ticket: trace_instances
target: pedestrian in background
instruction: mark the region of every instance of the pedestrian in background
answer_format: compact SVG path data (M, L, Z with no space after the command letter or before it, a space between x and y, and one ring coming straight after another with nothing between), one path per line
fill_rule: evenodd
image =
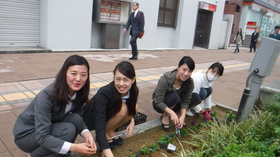
M279 31L280 31L280 27L278 24L276 27L275 25L274 32L274 33L269 35L270 38L274 38L275 39L280 40L280 36Z
M239 28L237 33L235 37L234 38L234 42L236 45L236 49L235 47L234 53L239 53L239 45L243 44L243 39L242 30L243 29Z
M256 51L256 46L259 36L259 32L257 30L257 26L256 28L255 26L254 31L251 36L250 51L251 54L252 50L253 48L255 53Z
M66 59L62 67L58 73L54 82L38 93L28 106L18 117L15 123L13 131L16 145L22 150L31 154L32 157L55 157L68 156L69 151L73 151L83 155L88 155L95 154L97 149L93 138L83 121L82 114L82 107L88 100L89 89L90 85L89 74L89 65L87 61L83 56L73 55ZM85 140L85 142L76 144L74 142L79 133Z
M191 101L192 92L194 87L193 81L191 77L192 73L195 68L195 63L192 58L188 56L184 56L178 64L177 68L171 71L164 73L160 78L154 92L152 97L153 101L153 107L158 113L162 113L161 117L161 121L162 127L164 131L168 131L170 127L170 118L174 125L174 126L178 128L182 128L185 122L186 112L188 108Z
M128 59L133 60L137 60L138 56L137 40L138 36L141 39L144 33L144 27L145 23L144 14L143 12L139 10L139 3L135 2L133 2L132 5L133 12L131 13L129 17L126 25L124 31L123 29L123 33L127 33L126 32L131 26L130 33L131 36L130 43L132 50L132 57Z
M138 108L138 98L139 90L136 83L136 75L134 67L131 63L126 61L121 61L115 68L113 72L114 76L112 82L100 88L97 92L92 98L89 103L84 106L84 120L86 124L90 130L95 129L97 141L103 154L107 157L113 157L112 149L115 149L118 145L122 145L124 142L122 138L116 135L115 130L121 126L125 123L129 121L128 125L125 132L125 138L132 137L133 133L135 122L133 117L136 115Z

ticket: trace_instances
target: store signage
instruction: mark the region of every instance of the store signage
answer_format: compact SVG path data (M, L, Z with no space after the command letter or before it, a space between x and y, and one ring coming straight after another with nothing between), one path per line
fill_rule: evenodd
M257 25L257 22L252 21L248 21L247 24L245 32L247 35L251 35L254 31L254 27L255 29Z
M214 12L216 11L216 5L211 4L204 2L200 2L200 7L198 8L202 9Z
M121 7L121 3L112 1L103 1L101 2L100 13L100 19L112 20L116 21L120 21L120 15Z
M252 28L252 26L255 27L256 26L256 22L248 21L247 24L247 26L251 26Z

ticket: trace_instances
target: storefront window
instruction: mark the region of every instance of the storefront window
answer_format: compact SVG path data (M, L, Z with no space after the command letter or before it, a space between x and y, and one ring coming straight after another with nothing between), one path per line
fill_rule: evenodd
M159 12L158 17L158 25L161 26L172 27L176 27L176 22L178 10L178 6L179 0L160 0Z
M262 38L260 37L266 37L270 34L274 32L274 28L276 25L280 25L280 14L271 10L255 5L252 5L250 14L249 19L247 22L255 22L257 27L259 27L260 39ZM249 35L253 32L250 31L253 29L247 29L251 27L249 27L247 26L246 34Z

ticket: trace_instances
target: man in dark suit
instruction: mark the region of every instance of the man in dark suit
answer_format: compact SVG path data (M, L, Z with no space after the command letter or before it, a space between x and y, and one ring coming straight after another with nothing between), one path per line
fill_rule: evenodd
M130 34L131 36L130 43L132 50L132 57L128 59L134 60L137 60L138 56L137 41L138 36L139 38L140 33L144 33L144 26L145 22L144 17L144 13L138 9L139 7L139 3L135 2L133 2L132 5L133 12L131 13L124 30L123 31L124 34L129 28L131 26Z
M253 48L255 53L256 51L256 45L258 40L259 34L257 31L257 29L255 26L254 31L251 36L250 51L251 54L252 50Z

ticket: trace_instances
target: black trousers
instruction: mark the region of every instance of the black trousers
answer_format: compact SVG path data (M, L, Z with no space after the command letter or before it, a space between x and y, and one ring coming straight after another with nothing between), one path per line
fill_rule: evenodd
M199 94L195 93L192 93L192 96L191 101L188 108L189 108L189 109L194 107L201 103L201 101L205 100L208 97L212 94L213 90L213 88L211 87L207 88L202 88L201 87L200 92Z
M131 35L130 43L132 50L132 57L137 57L138 55L137 42L138 34L137 36L135 35Z
M250 52L251 52L253 48L255 53L256 49L256 46L257 42L253 41L252 43L251 41L250 48Z

